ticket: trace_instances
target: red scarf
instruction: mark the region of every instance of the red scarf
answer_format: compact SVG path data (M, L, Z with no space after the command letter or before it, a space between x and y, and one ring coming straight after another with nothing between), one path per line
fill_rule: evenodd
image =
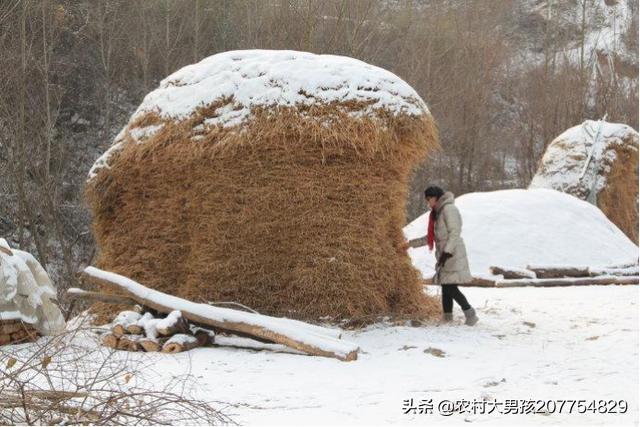
M429 216L428 230L427 237L427 243L430 251L432 251L434 246L435 223L435 209L432 209Z

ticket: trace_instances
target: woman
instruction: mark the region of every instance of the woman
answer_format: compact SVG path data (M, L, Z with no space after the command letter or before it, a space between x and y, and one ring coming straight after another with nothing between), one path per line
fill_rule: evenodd
M429 186L424 193L426 202L430 210L429 223L427 236L409 241L405 248L422 246L427 244L430 250L436 249L436 271L433 283L442 287L443 321L448 322L453 320L453 300L462 308L466 319L465 324L471 326L476 324L479 319L465 297L456 285L470 282L472 278L469 269L465 245L461 236L462 220L460 213L454 203L454 195L450 192L445 192L438 186Z

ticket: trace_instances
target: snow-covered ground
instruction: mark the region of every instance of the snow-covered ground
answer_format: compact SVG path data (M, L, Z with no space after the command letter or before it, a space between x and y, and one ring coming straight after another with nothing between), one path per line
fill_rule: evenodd
M360 345L362 350L357 362L342 362L327 358L225 347L196 349L182 354L122 353L134 359L147 358L154 370L147 370L148 379L159 386L189 372L197 378L197 396L210 401L225 402L215 404L240 424L461 424L465 423L518 425L527 424L638 424L638 286L582 286L578 287L501 289L465 288L468 299L478 309L481 320L475 327L463 326L461 312L455 309L456 322L452 325L397 326L377 324L363 330L346 332L344 338ZM445 400L482 400L502 402L504 409L509 399L537 400L626 400L629 409L623 414L579 414L575 403L574 413L568 414L569 401L561 414L462 414L443 416L437 413L438 402ZM412 398L416 406L424 399L433 399L434 414L404 414L404 402Z

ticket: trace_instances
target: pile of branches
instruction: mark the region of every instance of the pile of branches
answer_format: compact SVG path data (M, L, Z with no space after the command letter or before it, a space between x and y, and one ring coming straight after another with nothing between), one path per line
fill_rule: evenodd
M154 369L150 362L138 358L132 359L127 357L127 353L108 351L99 346L84 346L78 343L86 342L86 337L75 339L79 329L54 337L45 337L27 346L6 346L0 348L0 425L152 425L167 424L190 425L210 425L233 424L232 420L207 402L191 398L189 393L196 383L192 375L176 377L160 387L145 380L144 373Z

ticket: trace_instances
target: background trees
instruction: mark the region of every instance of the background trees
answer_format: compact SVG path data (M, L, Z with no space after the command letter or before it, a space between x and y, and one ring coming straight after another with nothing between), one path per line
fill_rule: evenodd
M74 272L94 256L88 214L82 203L83 184L90 165L112 140L145 94L172 71L222 50L255 48L292 49L352 56L388 69L407 80L426 100L439 125L442 149L418 169L408 198L408 221L424 211L421 190L429 183L439 183L457 193L527 185L547 144L560 132L589 118L607 117L638 128L637 0L493 1L409 0L97 0L7 0L0 2L0 233L21 247L35 252L63 288L74 282Z

